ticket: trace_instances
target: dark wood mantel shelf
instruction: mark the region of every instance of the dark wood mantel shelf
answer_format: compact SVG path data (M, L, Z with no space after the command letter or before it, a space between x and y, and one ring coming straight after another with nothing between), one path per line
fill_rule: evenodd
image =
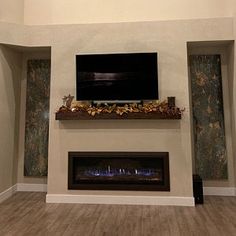
M136 112L130 113L124 113L123 115L119 115L113 112L114 113L103 113L97 114L94 116L89 115L87 112L83 111L77 111L75 112L56 112L56 120L98 120L117 119L121 119L119 120L128 119L153 119L151 120L157 119L161 119L176 120L181 119L181 114L177 113L177 114L168 113L152 112L146 113L142 112L134 113Z

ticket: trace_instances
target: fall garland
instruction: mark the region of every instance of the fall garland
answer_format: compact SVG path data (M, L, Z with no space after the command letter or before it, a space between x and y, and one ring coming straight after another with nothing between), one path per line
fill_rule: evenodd
M135 103L122 105L116 104L98 104L94 105L76 101L76 102L70 104L66 104L60 107L57 113L67 113L86 112L90 115L92 116L96 116L98 114L106 113L110 114L111 113L115 113L121 116L124 114L131 113L151 113L153 112L162 114L181 115L184 110L177 107L169 107L167 101L162 101L164 102L157 101L148 103L140 104Z

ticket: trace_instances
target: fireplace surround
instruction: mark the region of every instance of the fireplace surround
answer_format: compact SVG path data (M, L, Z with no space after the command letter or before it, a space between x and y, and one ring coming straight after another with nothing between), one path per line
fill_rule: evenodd
M120 190L155 191L170 191L169 164L169 152L68 152L68 189L71 190L75 189L90 190Z

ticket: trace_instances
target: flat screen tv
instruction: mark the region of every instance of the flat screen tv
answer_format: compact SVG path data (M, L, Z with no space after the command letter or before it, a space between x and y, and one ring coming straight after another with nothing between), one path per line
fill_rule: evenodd
M76 96L78 101L88 100L93 101L131 101L154 100L158 99L158 69L157 65L158 61L157 57L157 53L120 53L118 54L86 54L76 55Z

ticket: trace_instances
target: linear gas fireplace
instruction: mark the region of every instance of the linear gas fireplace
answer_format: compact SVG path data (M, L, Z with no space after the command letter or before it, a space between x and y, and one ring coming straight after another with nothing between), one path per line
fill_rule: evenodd
M121 190L166 191L170 191L169 172L169 152L69 152L68 175L68 189L117 190Z

